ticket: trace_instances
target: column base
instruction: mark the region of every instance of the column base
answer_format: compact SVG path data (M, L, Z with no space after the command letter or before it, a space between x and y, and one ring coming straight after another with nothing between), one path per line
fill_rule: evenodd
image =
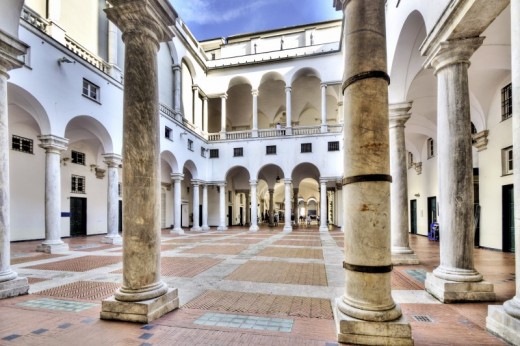
M3 299L28 294L29 288L28 280L24 277L20 277L16 276L14 279L2 282L0 282L0 299Z
M505 311L503 306L499 305L489 305L488 308L488 315L486 319L486 329L493 334L501 338L509 343L513 345L520 345L520 319L514 317L510 315Z
M283 232L288 233L292 232L292 226L288 225L285 225L283 229Z
M392 251L391 256L391 260L393 265L413 265L420 264L420 262L416 254L412 252L407 254L401 253L393 253Z
M217 229L217 231L226 231L228 229L227 226L218 226Z
M328 226L320 226L319 229L320 232L327 232L329 231Z
M249 229L250 232L257 232L259 229L258 225L251 225Z
M61 242L62 243L51 244L47 244L43 243L37 246L36 251L38 252L42 252L52 254L61 253L69 251L69 247L67 243Z
M189 230L192 231L197 232L201 232L202 230L202 228L198 226L194 227L193 227Z
M103 243L117 245L122 245L122 237L118 234L116 235L108 235L100 241Z
M336 325L336 329L339 342L343 343L361 345L414 345L412 337L411 326L403 316L396 320L387 322L371 322L358 319L348 316L339 310L338 305L341 298L337 298L334 310L334 316Z
M149 323L154 320L179 307L178 289L168 288L168 292L163 295L156 298L137 302L129 302L117 301L113 296L103 300L101 309L100 318L107 320L113 320L143 323Z
M183 235L185 234L183 229L181 228L175 228L169 232L171 233L169 234L174 234Z
M210 227L206 225L204 226L202 226L201 229L204 233L205 232L210 231Z
M428 273L425 282L425 287L426 291L435 297L435 298L444 303L465 302L488 301L495 301L496 297L493 284L485 281L473 282L461 282L445 280L437 277L432 273Z

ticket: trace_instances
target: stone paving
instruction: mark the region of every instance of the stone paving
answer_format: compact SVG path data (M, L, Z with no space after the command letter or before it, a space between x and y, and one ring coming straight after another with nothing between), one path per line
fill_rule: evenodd
M284 234L281 227L273 228L263 227L255 234L244 228L234 227L224 232L195 233L185 230L185 235L170 234L168 229L162 232L161 278L170 286L178 288L181 308L146 325L99 320L101 299L112 294L122 284L122 257L121 246L101 244L102 236L65 239L71 250L61 255L44 255L33 251L40 242L20 242L11 244L13 269L30 280L30 295L0 300L0 345L207 345L337 345L332 311L334 299L340 296L344 290L343 255L343 238L338 229L319 233L316 227L303 227ZM415 345L506 345L485 330L487 303L457 304L441 304L424 291L424 275L439 264L438 244L420 236L411 236L411 246L422 260L418 266L396 266L392 274L392 293L395 301L400 304L406 318L411 322ZM499 304L515 295L514 255L487 250L475 249L475 262L478 269L495 287Z

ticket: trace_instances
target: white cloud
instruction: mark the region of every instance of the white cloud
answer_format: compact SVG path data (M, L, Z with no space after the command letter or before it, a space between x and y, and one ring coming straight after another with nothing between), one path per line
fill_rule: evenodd
M169 0L184 21L203 25L206 24L214 24L231 21L244 16L253 16L255 11L276 1L277 0L263 0L251 2L238 2L235 0L192 0L188 1L184 0ZM216 6L218 2L220 6Z

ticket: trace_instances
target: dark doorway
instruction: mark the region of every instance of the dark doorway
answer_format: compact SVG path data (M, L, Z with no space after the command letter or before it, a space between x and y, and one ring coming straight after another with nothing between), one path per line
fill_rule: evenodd
M503 218L502 223L503 233L503 252L515 252L515 244L514 213L514 201L513 184L509 185L502 186L502 212Z
M70 197L70 233L71 237L78 236L84 236L88 233L86 232L87 228L86 226L87 220L87 199L85 198Z
M410 201L410 230L411 234L417 234L417 199L416 201L415 199Z
M228 206L228 225L231 226L233 225L233 217L232 206Z
M240 215L239 217L240 219L239 218L240 222L240 226L243 226L244 225L243 220L243 207L240 207L239 211Z
M428 197L427 201L428 207L428 229L429 231L430 226L432 223L437 221L437 210L436 197ZM441 225L438 227L442 227L442 225Z
M203 225L202 224L202 218L203 220L202 213L202 205L199 205L199 226Z
M123 224L122 209L122 202L123 201L119 200L119 211L118 228L119 232L122 233L123 231L122 222Z

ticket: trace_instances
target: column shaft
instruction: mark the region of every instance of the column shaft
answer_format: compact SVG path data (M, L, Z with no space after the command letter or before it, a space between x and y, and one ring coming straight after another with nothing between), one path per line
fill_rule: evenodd
M201 229L199 223L199 182L197 181L192 181L193 193L193 220L192 231L201 231Z
M323 232L324 232L328 231L327 218L327 196L326 185L326 181L320 179L320 226L319 230Z
M283 231L286 232L292 232L291 217L291 186L292 180L290 179L286 179L284 180L285 186L285 198L284 202L285 206L285 218Z
M119 233L119 196L118 192L119 188L119 179L118 170L121 159L119 155L113 154L107 154L103 156L108 167L107 178L107 236L102 241L103 243L122 244L122 239Z
M195 126L195 127L200 129L201 127L200 121L201 119L201 115L197 106L198 101L199 97L199 90L198 86L195 85L191 88L193 88L193 103L192 107L193 111L193 118L192 122Z
M293 204L294 222L294 227L298 227L299 221L299 212L298 199L299 189L297 188L293 188Z
M408 189L406 156L405 137L405 123L410 117L411 103L390 104L390 124L389 128L390 148L390 171L392 176L391 193L391 218L392 264L418 264L419 260L409 246L408 223Z
M291 87L287 87L285 88L286 96L286 134L291 136L292 132L292 99L291 95L292 93L292 89Z
M181 109L181 68L179 65L175 65L172 67L174 74L174 110L176 117L180 117L181 118L176 120L182 120Z
M323 133L327 132L327 100L326 98L327 84L323 83L322 85L321 83L321 132Z
M208 112L208 97L204 97L203 100L203 123L201 126L201 128L203 132L207 132L208 130L208 119L209 121Z
M202 196L203 194L202 201L202 231L208 231L211 229L208 225L208 188L207 184L203 184L205 185L202 185Z
M227 123L226 125L227 117L227 94L225 94L221 96L221 131L220 133L221 139L226 139L226 129Z
M222 184L219 184L220 193L219 208L219 225L217 229L217 231L223 231L227 230L226 221L226 187L225 183L220 183Z
M172 178L174 183L174 198L173 202L174 210L174 227L171 233L175 233L180 235L184 234L184 230L182 229L181 220L181 208L182 204L181 197L181 188L182 188L181 184L183 179L184 179L184 175L180 174L172 174Z
M253 232L254 232L258 231L259 227L258 226L258 221L257 200L257 181L255 180L250 180L251 196L251 224L249 230Z
M252 125L253 137L257 137L258 135L258 94L259 94L258 90L253 90L252 93L252 105L253 123Z
M269 226L272 227L274 226L274 189L269 189Z

